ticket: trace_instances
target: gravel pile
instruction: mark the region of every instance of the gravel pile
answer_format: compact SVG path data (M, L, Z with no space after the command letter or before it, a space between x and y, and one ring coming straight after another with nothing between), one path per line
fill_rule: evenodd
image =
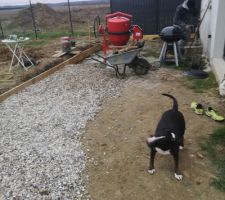
M0 104L0 199L86 199L90 199L84 184L85 177L84 173L86 157L81 146L79 129L84 128L88 120L93 119L94 115L100 108L102 101L105 97L113 97L118 96L123 80L116 79L112 72L105 69L97 68L90 61L86 61L81 64L69 66L38 83L27 88L19 94L12 96Z

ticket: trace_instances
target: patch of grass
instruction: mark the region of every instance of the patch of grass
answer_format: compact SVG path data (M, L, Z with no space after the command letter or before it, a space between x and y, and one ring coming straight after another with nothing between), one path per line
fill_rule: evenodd
M190 60L186 60L181 62L180 63L178 67L176 66L174 66L175 69L185 71L186 70L190 70L191 65L191 61Z
M38 39L52 39L59 38L63 36L69 36L72 34L68 31L58 31L54 32L42 32L38 33ZM76 32L75 31L74 36L81 36L85 35L85 32L79 31L80 32ZM33 37L34 39L34 34Z
M25 43L25 46L30 47L40 47L47 44L48 42L52 40L57 39L64 36L71 36L71 32L66 30L58 30L56 31L52 31L38 32L37 35L38 36L37 40L36 40L34 32L18 32L14 31L13 34L15 34L19 37L29 37L30 39L31 40ZM75 32L73 37L83 36L87 36L89 34L85 31L80 30Z
M218 172L218 178L214 179L212 182L213 185L218 189L225 192L225 126L223 127L218 129L214 131L215 132L208 137L210 138L205 139L201 145L203 150L207 153L210 158L212 162L216 167Z
M212 72L210 72L208 78L204 79L199 79L191 77L187 77L184 83L185 86L189 88L194 90L194 91L198 93L202 93L212 88L216 88L218 85L214 75Z
M163 63L163 66L168 68L181 71L190 70L191 66L191 62L190 60L186 60L179 63L179 66L176 66L174 61L172 60L170 61L169 59L167 62Z
M144 50L142 54L143 56L148 57L153 57L158 58L160 54L160 52L156 50L145 50L147 51Z
M49 31L37 32L38 39L42 39L49 40L62 37L65 36L71 36L71 32L66 30L57 30L55 31ZM36 39L35 37L35 33L33 32L18 32L14 31L13 34L15 34L19 36L20 37L28 37L32 39ZM88 32L86 31L79 30L74 32L74 37L81 36L87 36L88 34Z
M32 40L28 42L25 44L27 47L40 47L44 45L46 45L47 41L43 40Z

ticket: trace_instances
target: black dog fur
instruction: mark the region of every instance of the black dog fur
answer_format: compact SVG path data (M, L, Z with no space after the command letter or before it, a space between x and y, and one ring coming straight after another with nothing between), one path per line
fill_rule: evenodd
M147 143L147 144L151 151L150 154L150 160L149 173L152 174L155 172L154 165L154 159L157 152L157 151L164 154L170 154L174 157L175 165L175 178L179 180L182 180L182 176L179 172L178 166L179 160L179 149L182 149L184 146L183 139L184 141L185 125L185 120L183 114L179 111L178 110L178 104L176 98L171 95L167 94L161 94L172 99L173 99L173 108L169 110L164 112L158 124L156 129L155 134L152 138L148 138Z

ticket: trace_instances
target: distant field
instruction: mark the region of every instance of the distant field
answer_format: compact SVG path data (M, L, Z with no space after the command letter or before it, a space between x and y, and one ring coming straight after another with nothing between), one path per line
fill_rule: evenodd
M0 10L0 20L1 20L3 24L7 24L15 18L19 11L18 9L14 10Z
M108 4L99 4L97 5L83 5L75 6L71 6L71 10L76 10L83 9L87 10L85 9L91 9L96 8L94 9L102 8L106 8L108 9L110 5ZM53 7L54 10L59 11L66 10L66 11L68 10L68 6L62 6L58 7Z
M43 32L61 32L66 31L70 29L68 7L66 6L54 7L52 8L48 7L44 7L39 5L34 9L36 24L39 30ZM5 35L13 34L24 35L28 34L33 31L33 25L31 15L29 9L16 9L14 10L0 10L0 17ZM71 6L73 26L75 31L80 32L88 31L89 26L93 26L94 19L98 14L103 20L105 16L110 12L110 4L99 4L97 5L87 5Z

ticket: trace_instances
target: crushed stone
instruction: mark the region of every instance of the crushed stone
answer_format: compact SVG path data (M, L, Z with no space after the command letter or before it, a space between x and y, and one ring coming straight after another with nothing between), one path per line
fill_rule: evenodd
M82 148L80 140L81 134L80 129L84 128L88 120L93 120L95 115L101 109L102 101L106 98L113 98L118 96L125 80L117 79L111 70L96 67L95 63L85 60L82 64L70 65L39 82L26 88L26 89L19 93L10 97L0 104L0 198L5 199L79 199L91 199L86 188L85 183L86 176L84 175L86 156Z

